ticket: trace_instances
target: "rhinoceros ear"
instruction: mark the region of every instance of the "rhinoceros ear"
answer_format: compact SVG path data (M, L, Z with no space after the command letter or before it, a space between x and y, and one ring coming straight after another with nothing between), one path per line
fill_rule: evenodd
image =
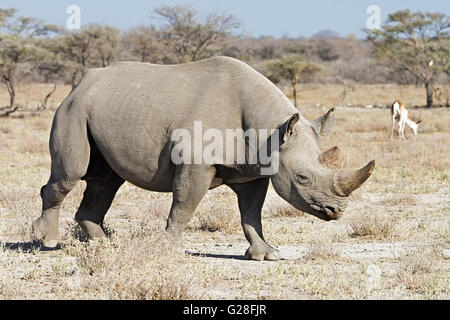
M284 125L283 139L284 143L288 138L288 137L292 135L293 130L294 126L299 120L299 113L295 113Z
M334 113L335 109L333 108L328 111L328 112L316 119L312 121L312 125L314 129L315 129L317 133L323 136L326 136L330 134L334 125L334 119L335 121Z

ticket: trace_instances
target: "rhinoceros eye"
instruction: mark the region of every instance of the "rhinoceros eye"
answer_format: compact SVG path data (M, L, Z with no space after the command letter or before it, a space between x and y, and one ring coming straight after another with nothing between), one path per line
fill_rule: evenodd
M306 184L310 181L310 177L306 174L297 174L296 176L296 180L301 184Z

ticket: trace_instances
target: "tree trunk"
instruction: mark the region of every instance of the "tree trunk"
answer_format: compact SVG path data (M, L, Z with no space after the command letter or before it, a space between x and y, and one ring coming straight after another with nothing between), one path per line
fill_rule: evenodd
M48 100L52 94L56 91L56 83L54 83L53 89L46 95L40 107L38 108L41 109L46 109L47 107Z
M76 79L78 74L78 71L77 70L72 73L71 82L71 86L72 90L76 87L77 83Z
M2 117L7 117L11 114L18 110L18 107L15 106L15 91L14 82L11 82L9 77L7 80L5 76L4 78L4 82L7 88L8 93L10 98L10 104L8 108L7 106L7 110L5 113L1 114L0 115Z
M293 90L293 97L294 101L294 105L297 109L297 87L298 79L299 81L298 75L295 74L292 80Z
M297 109L297 95L296 84L294 84L293 87L293 93L294 105Z
M13 91L10 96L10 108L13 109L15 104L15 92Z
M9 91L10 99L10 108L13 109L15 104L15 91L14 86L11 86L11 91Z
M426 93L427 103L426 105L428 108L432 106L433 102L433 90L431 81L427 82L425 84Z
M0 115L1 116L10 116L8 115L14 112L19 108L15 106L15 100L16 96L15 87L15 81L14 70L9 70L7 74L2 74L2 81L5 85L7 89L9 95L10 101L9 107L7 107L7 111L4 113Z
M10 98L10 106L9 104L10 109L13 109L15 104L15 84L13 79L11 78L9 78L9 79L6 83L7 90Z

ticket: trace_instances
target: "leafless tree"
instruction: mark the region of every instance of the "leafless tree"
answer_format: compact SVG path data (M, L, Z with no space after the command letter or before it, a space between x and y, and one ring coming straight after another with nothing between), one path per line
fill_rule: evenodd
M145 62L156 63L161 62L164 54L164 48L161 43L160 38L159 31L154 28L156 27L139 26L132 29L125 33L123 41L125 45L130 51L131 54L141 62Z
M164 5L154 10L156 18L161 22L160 26L161 30L161 38L173 57L174 62L180 63L204 59L212 56L218 52L218 44L233 31L240 27L240 23L234 15L227 13L214 13L201 17L198 12L190 7L181 5L171 6Z
M0 80L6 86L10 99L9 105L3 115L7 115L17 110L16 101L16 84L21 78L32 70L36 63L39 63L43 53L43 49L38 44L39 37L44 36L52 32L56 32L59 30L56 26L47 24L38 19L27 17L15 17L16 9L0 9Z
M91 24L80 30L81 31L68 32L59 38L57 44L57 50L63 54L63 58L66 63L66 69L71 71L71 84L73 88L76 85L82 75L90 67L104 67L114 61L118 53L120 41L120 33L116 28L94 24Z

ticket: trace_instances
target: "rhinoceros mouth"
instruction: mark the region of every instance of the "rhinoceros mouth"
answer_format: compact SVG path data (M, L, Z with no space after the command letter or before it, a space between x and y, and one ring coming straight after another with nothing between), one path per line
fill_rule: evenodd
M310 206L315 212L311 213L321 219L326 221L335 220L339 219L342 215L343 211L339 208L334 207L330 206L320 206L315 204L311 204Z

